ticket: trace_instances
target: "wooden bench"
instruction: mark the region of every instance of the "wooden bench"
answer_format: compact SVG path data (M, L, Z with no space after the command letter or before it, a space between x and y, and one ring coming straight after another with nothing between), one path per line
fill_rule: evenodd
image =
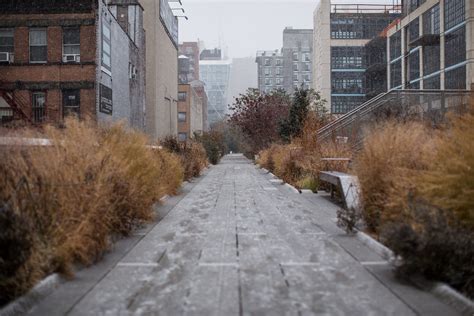
M359 183L357 177L352 175L341 172L331 171L320 171L320 180L331 184L331 197L334 197L334 188L338 188L341 192L344 206L347 209L355 208L353 209L359 209Z

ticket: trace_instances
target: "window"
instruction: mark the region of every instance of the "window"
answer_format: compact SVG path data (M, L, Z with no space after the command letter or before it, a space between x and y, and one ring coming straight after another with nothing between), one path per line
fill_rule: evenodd
M355 108L360 105L366 100L365 97L361 96L334 96L332 97L331 112L333 113L340 114L345 113Z
M423 35L432 34L439 34L440 32L440 16L439 3L432 8L430 10L423 14Z
M276 85L281 85L282 81L281 78L276 78Z
M414 20L408 25L407 30L407 46L408 48L409 44L419 38L419 30L420 26L419 22L419 18L417 18Z
M304 53L303 56L304 56L303 59L305 62L309 62L311 61L310 57L310 53Z
M265 81L265 85L268 85L266 86L271 85L272 85L272 79L270 78L266 78Z
M62 95L63 93L63 117L69 116L71 115L79 117L80 113L80 90L63 90Z
M294 52L293 55L293 61L298 61L299 59L298 52Z
M436 45L428 46L424 46L423 49L423 72L425 76L440 70L440 46L441 45L437 44Z
M13 53L14 51L14 34L13 30L9 29L0 29L0 53Z
M278 66L282 66L282 62L283 64L282 59L276 59L276 65Z
M408 5L409 12L411 12L418 8L421 4L422 4L427 0L409 0Z
M465 0L446 0L445 3L445 31L447 31L451 28L465 21Z
M394 61L393 60L401 56L402 43L401 42L401 31L398 31L390 37L390 60Z
M457 64L462 62L466 60L466 37L465 26L457 29L445 35L445 67L449 67Z
M265 61L265 66L270 66L271 64L271 59L270 58L266 58Z
M420 62L419 58L420 54L419 55L420 50L416 50L408 56L408 81L412 81L419 78L420 74Z
M334 13L331 17L331 39L370 39L375 37L393 21L398 17L398 14L387 14L382 16L373 14L354 16L344 16L344 14Z
M281 68L277 68L275 69L276 73L277 76L281 76L282 74L282 69Z
M45 117L45 112L46 94L43 92L33 92L32 95L32 111L33 121L36 123L40 123L44 121Z
M102 24L102 66L108 70L110 71L111 69L111 33L110 26L104 18Z
M449 71L445 71L445 89L466 89L466 66L461 66Z
M423 85L424 89L430 90L431 89L436 90L440 89L440 77L439 75L435 75L435 76L425 79L424 80Z
M293 63L293 71L298 71L299 67L298 68L298 63Z
M391 88L395 88L401 85L402 83L402 67L401 60L399 60L396 62L391 64L390 76L391 80Z
M266 67L264 71L265 71L265 76L270 76L270 68L268 67Z
M80 55L80 29L78 28L66 28L64 29L63 30L63 54L66 55Z
M178 140L182 142L186 141L187 139L187 133L178 133Z
M186 122L186 114L188 113L184 112L179 112L178 115L178 122Z
M364 51L363 47L331 47L331 69L361 69L365 67L363 60L363 51Z
M30 62L35 63L47 63L47 33L46 29L30 29L29 33L30 55Z
M293 76L293 80L296 84L299 80L298 79L298 75L296 74L294 74Z
M178 92L178 101L182 101L180 102L186 101L187 97L187 92Z
M364 73L332 73L332 93L342 94L340 93L349 94L360 94L364 93L364 83L365 79L364 77Z

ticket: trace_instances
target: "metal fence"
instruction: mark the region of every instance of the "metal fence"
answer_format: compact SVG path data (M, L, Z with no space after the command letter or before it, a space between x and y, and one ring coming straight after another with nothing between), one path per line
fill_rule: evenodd
M402 121L413 120L415 119L428 121L435 126L444 120L446 112L461 112L465 110L473 96L473 92L460 90L394 90L383 94L379 95L340 117L329 124L318 130L318 139L322 141L330 139L347 139L357 150L361 145L367 128L378 122L390 119L394 119Z

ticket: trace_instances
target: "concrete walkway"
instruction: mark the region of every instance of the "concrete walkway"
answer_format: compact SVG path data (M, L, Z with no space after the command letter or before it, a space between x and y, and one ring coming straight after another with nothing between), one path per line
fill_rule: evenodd
M171 202L170 211L159 223L145 231L140 239L121 250L122 256L110 254L114 259L106 258L101 268L94 267L81 271L76 279L64 283L32 311L32 315L278 315L455 315L454 311L429 294L395 280L387 263L355 238L347 235L335 225L337 207L321 194L296 194L285 186L271 182L271 178L240 155L232 155L224 158L221 164L214 167L179 199Z

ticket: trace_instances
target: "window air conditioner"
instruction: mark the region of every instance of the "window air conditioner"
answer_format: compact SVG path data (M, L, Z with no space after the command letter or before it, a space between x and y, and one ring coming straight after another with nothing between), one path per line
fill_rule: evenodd
M68 63L79 63L80 61L80 55L78 54L67 54L63 55L63 62Z
M12 63L13 61L13 54L8 52L0 52L0 62L5 62Z

